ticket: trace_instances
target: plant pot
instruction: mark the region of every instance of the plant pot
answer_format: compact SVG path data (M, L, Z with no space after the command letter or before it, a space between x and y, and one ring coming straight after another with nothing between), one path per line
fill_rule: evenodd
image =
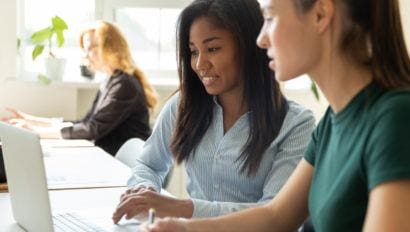
M66 59L62 58L54 58L50 57L45 59L46 76L50 79L53 80L62 80L64 75L66 62Z
M92 80L94 78L95 74L95 73L88 68L87 65L80 65L80 68L81 76L86 77L88 79Z

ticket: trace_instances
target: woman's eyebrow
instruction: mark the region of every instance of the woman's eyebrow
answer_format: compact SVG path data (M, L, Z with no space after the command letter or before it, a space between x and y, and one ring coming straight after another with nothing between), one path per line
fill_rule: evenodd
M211 42L211 41L221 39L220 37L214 36L212 37L211 37L204 39L202 43L205 44Z
M203 45L204 44L208 43L212 41L221 39L222 38L217 36L214 36L207 38L202 41ZM191 46L195 46L193 42L189 42L190 47Z
M268 12L272 12L274 9L275 8L271 5L267 5L262 7L261 6L261 10L262 14Z

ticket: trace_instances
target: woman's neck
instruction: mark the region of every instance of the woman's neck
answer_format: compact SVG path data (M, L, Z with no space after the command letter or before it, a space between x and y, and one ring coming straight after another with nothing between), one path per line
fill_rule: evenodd
M101 71L105 73L109 76L112 76L115 72L117 69L114 68L107 65L101 68L103 69Z
M349 62L344 59L333 58L326 61L320 66L321 68L309 74L316 82L329 102L330 106L335 113L339 112L346 107L349 102L365 87L372 82L372 76L371 71L368 67L360 66L351 61Z
M245 100L242 95L238 96L238 94L225 94L222 96L217 96L218 102L222 107L223 111L224 132L227 132L234 124L240 117L248 111L248 106L245 102Z

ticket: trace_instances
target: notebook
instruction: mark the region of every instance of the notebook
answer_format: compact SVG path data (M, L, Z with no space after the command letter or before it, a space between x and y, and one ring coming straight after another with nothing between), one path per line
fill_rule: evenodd
M119 226L111 224L111 218L107 217L105 222L100 225L96 223L95 214L99 210L84 210L77 212L61 212L57 215L52 215L46 178L40 139L38 135L30 131L0 122L0 139L2 143L5 167L8 180L8 184L13 214L15 221L26 230L35 232L72 231L82 231L83 226L85 231L116 231L121 232L134 231L138 231L138 221L133 221L124 226ZM87 216L87 212L92 212L92 217Z

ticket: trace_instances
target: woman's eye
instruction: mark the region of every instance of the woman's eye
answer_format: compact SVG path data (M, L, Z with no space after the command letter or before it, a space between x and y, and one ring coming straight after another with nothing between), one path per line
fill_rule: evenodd
M191 50L190 53L191 51L191 56L197 56L198 55L198 51L196 50Z
M219 50L221 48L215 47L211 47L213 48L208 48L209 53L210 52L214 52Z
M265 17L265 22L267 23L271 23L273 21L273 17Z

